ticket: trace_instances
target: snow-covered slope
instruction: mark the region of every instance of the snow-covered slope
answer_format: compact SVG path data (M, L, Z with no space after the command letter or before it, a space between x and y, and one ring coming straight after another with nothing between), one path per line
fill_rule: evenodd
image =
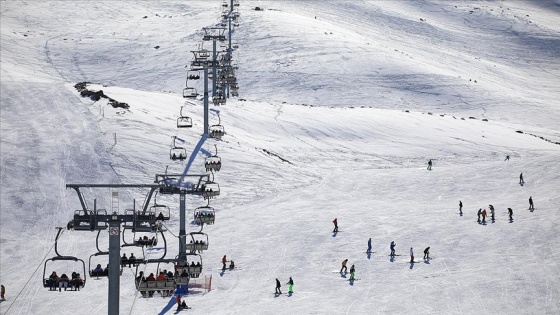
M211 108L211 125L221 121L227 132L222 141L206 140L190 172L203 173L203 158L217 146L224 167L215 177L223 193L210 204L217 209L217 224L203 228L210 238L209 250L203 254L204 274L213 276L213 291L188 295L185 299L197 314L445 313L492 314L532 313L553 314L560 312L558 260L560 253L560 147L560 116L559 1L540 2L386 1L240 1L241 21L233 36L241 47L233 54L239 65L240 99L229 99L226 106ZM181 96L191 52L201 43L202 28L219 23L221 1L160 2L4 1L1 5L1 101L0 282L7 287L6 301L0 304L1 314L77 313L107 313L107 280L89 280L81 292L50 292L40 286L45 258L53 257L54 227L66 225L79 205L75 192L64 187L70 183L152 183L155 173L182 172L186 165L169 161L171 136L181 136L189 153L201 138L203 112L200 100L186 102ZM142 299L133 286L134 270L125 269L121 279L120 313L141 314L169 313L176 309L171 298ZM95 233L66 231L59 242L59 252L86 260L95 252ZM128 111L80 97L73 84L91 81L109 97L131 105ZM157 198L172 208L168 237L169 256L177 254L178 198ZM110 209L109 190L85 190L87 201ZM491 204L496 207L496 223L478 225L475 212ZM290 275L295 281L295 295L273 295L275 277L286 283ZM142 202L144 190L121 190L122 209ZM337 273L344 258L356 266L358 280L350 284ZM175 123L182 105L195 122L191 131L178 130ZM222 274L220 259L225 253L240 269ZM199 198L188 197L189 223L193 208L207 204ZM388 258L389 243L394 240L400 257ZM431 246L433 261L419 259L426 246ZM413 247L419 263L409 265L408 250ZM366 242L371 236L374 253L366 255ZM331 234L334 217L339 221L340 233ZM535 200L536 211L527 211L529 195ZM100 248L107 248L107 233L101 233ZM507 207L514 209L514 222L507 221ZM432 172L425 170L428 159L435 161ZM100 257L92 257L92 263L107 263ZM458 212L459 199L464 205L462 218ZM517 184L521 171L527 183Z

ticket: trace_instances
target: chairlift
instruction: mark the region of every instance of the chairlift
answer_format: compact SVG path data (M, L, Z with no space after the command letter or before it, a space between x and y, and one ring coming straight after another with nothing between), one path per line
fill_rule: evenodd
M122 241L121 248L134 246L135 247L152 247L158 245L158 238L157 233L162 231L159 229L153 232L148 232L148 234L140 235L136 238L139 232L133 233L132 242L127 242L125 235L127 230L132 228L123 228L122 233L121 231L122 237Z
M192 253L186 253L186 262L178 262L176 265L176 273L181 276L187 274L191 278L198 278L202 272L202 256L198 254L190 252Z
M58 231L55 240L55 244L54 249L57 256L45 260L43 273L42 284L44 288L55 291L57 286L60 291L63 285L66 291L68 287L71 290L78 290L82 287L85 287L87 277L86 272L85 262L83 260L73 256L63 256L58 253L58 240L63 230L63 227L57 227ZM52 275L56 270L51 273L51 276L47 276L46 272L48 266L52 267L56 261L69 262L81 262L81 266L82 265L80 269L81 273L76 273L76 269L71 272L72 278L70 278L66 284L64 280L60 281L57 274ZM62 273L59 275L66 274L67 273ZM83 279L82 280L81 275L83 275Z
M209 236L205 233L201 232L190 232L189 235L191 239L190 242L186 244L186 251L191 251L189 252L194 253L198 251L199 253L205 250L208 250L208 244L209 246L208 237Z
M225 131L223 126L219 124L218 125L214 125L210 126L209 131L209 137L211 138L220 139L225 135Z
M177 281L176 283L177 276L175 270L176 259L150 259L139 262L145 265L143 268L139 268L139 263L136 267L135 276L135 285L137 290L141 293L143 297L153 297L154 292L158 292L163 296L171 296L177 287ZM148 265L158 263L155 272L150 272L150 275L145 275L144 270L146 270ZM164 269L161 264L167 264L168 268ZM148 280L149 276L153 276L154 280Z
M210 156L205 159L205 167L206 171L219 171L221 168L222 162L221 164L221 159L218 155L217 157L217 146L215 145L216 152L214 155Z
M107 264L105 268L104 269L100 263L96 263L96 267L93 267L92 260L93 257L102 256L107 256L109 255L109 251L101 251L99 247L99 238L101 231L101 230L97 232L96 241L96 246L97 252L93 254L89 257L88 265L89 269L88 270L90 277L96 277L97 279L100 277L108 277L109 273L109 267L108 258L107 260ZM122 275L122 265L118 264L120 265L120 275Z
M159 221L168 221L170 218L170 209L168 206L161 204L157 204L157 193L156 191L156 195L154 198L154 204L149 208L149 212L154 214L156 216L156 220Z
M199 207L194 210L194 223L198 225L201 225L206 224L210 225L214 224L215 220L215 211L213 207L209 206L209 202L207 206L205 206Z
M184 106L181 106L180 112L180 116L177 120L177 127L180 128L191 128L193 124L192 125L192 121L191 117L184 115L183 112Z
M220 193L220 189L219 184L212 181L207 181L202 185L201 189L202 195L204 199L209 199L219 195Z
M222 95L215 95L217 96L213 96L212 99L213 103L215 106L224 105L226 104L226 98Z
M186 98L195 98L199 95L196 89L192 87L187 87L183 89L183 97Z
M200 79L200 75L199 71L196 71L190 70L188 71L187 72L187 79L190 80L196 80Z
M181 147L176 144L177 137L175 135L173 138L173 146L170 150L170 159L174 161L176 160L180 160L181 161L186 159L187 157L187 152L185 148Z

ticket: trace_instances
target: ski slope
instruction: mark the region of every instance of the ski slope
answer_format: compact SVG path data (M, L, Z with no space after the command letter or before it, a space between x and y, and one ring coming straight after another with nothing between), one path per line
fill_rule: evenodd
M184 298L195 314L560 314L560 229L560 61L559 1L240 1L240 24L232 35L240 47L234 52L241 97L228 99L226 106L211 107L210 124L222 123L227 133L221 141L207 139L189 171L204 174L204 158L216 148L224 166L215 176L222 194L209 203L216 209L216 224L203 227L211 245L203 256L203 275L213 275L211 292L196 290ZM1 2L0 124L0 283L6 286L6 301L0 303L0 314L107 313L107 279L89 279L80 292L51 292L41 286L45 259L54 256L55 226L65 226L80 205L75 192L65 188L65 184L96 183L150 184L158 173L182 173L186 164L168 160L173 135L184 139L189 156L203 135L202 99L185 101L181 94L192 53L202 41L202 28L219 25L221 1L5 1ZM125 268L120 280L120 313L125 314L174 314L174 298L142 298L134 288L134 269ZM58 244L59 253L87 260L96 252L96 233L65 230ZM157 201L171 207L172 220L166 223L169 258L178 252L178 197L158 196ZM130 104L128 111L80 97L73 84L87 81L113 99ZM120 189L120 210L141 204L147 191ZM88 203L111 209L110 189L84 190ZM207 204L200 197L187 197L187 233L200 229L191 222L194 208ZM477 224L476 211L491 204L497 209L495 223ZM179 130L175 125L182 106L195 123L191 130ZM350 282L338 272L344 259L356 267L356 282ZM295 281L294 294L274 296L275 278L280 279L285 294L289 276ZM221 272L221 256L234 260L238 270ZM63 266L48 265L50 269L81 269L77 263ZM397 257L389 257L389 242L396 241ZM102 232L99 247L108 248L108 233ZM424 261L421 252L430 245L432 260ZM418 263L409 264L409 248L413 247ZM141 251L127 246L121 253L141 255ZM374 253L366 255L368 237L372 239ZM338 219L340 233L332 233L334 217ZM532 196L536 209L528 211L528 197ZM145 258L158 257L162 250L154 249ZM513 208L513 223L507 219L507 207ZM93 257L91 262L106 264L105 258ZM522 171L526 182L522 187L517 181ZM459 216L458 201L463 201L463 216ZM425 170L430 158L434 163L432 171Z

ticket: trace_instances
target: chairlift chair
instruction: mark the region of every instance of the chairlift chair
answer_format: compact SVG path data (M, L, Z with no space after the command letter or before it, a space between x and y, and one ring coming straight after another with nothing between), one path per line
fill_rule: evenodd
M87 279L85 263L83 260L73 256L63 256L58 253L58 247L57 243L63 229L62 227L57 227L58 231L55 240L55 244L54 248L56 256L45 260L43 273L42 284L43 288L49 288L50 290L57 287L61 288L60 284L56 284L57 279L51 279L50 276L47 276L47 266L51 267L55 265L54 262L58 261L67 262L81 262L81 266L80 271L83 273L76 273L80 276L81 282L76 284L76 279L70 279L66 287L65 285L65 292L67 287L78 290L80 286L85 288L86 281ZM84 279L81 279L81 275L83 275ZM72 270L73 273L77 270Z
M209 242L208 241L208 236L206 233L200 232L191 232L190 234L189 232L190 239L191 237L190 242L186 244L186 251L190 251L191 253L195 253L196 251L201 252L208 249Z
M94 277L98 278L103 277L108 277L109 273L108 270L109 264L107 259L107 264L105 268L104 268L102 264L98 263L95 267L93 267L92 262L92 258L95 257L103 255L109 256L109 252L98 252L91 255L90 256L88 263L89 269L88 269L90 277ZM121 267L121 275L122 273L122 265Z
M200 79L200 76L199 71L196 71L190 70L188 71L187 72L187 79L190 80L196 80Z
M198 225L205 224L211 225L214 224L215 220L215 212L214 208L208 205L206 206L199 207L194 210L194 223Z
M190 117L184 116L182 116L177 119L177 127L180 128L191 128L193 124L192 125L192 120Z
M170 150L170 159L174 161L176 160L180 160L181 161L186 159L187 157L187 152L185 148L181 147L176 144L177 137L175 135L173 138L173 146Z
M192 125L192 121L191 117L187 116L184 114L183 113L184 106L181 106L180 112L180 116L177 120L177 127L180 128L191 128L193 124Z
M177 287L175 267L176 259L150 259L141 261L136 267L135 276L135 285L137 290L141 293L143 297L152 297L155 292L159 292L163 297L172 295L174 291ZM158 263L154 273L149 270L144 273L144 271L148 269L148 265ZM160 280L156 279L161 272L166 276L165 279ZM147 280L149 272L150 273L154 274L154 280ZM167 264L170 266L166 269L163 269L161 264ZM141 269L139 266L140 264L145 264ZM168 274L174 274L170 277Z
M198 278L202 272L202 258L203 257L198 254L192 253L187 253L187 260L185 264L182 268L187 268L189 276L192 278Z
M225 135L225 131L223 126L218 124L219 125L214 125L210 126L209 131L209 137L212 138L220 139Z
M202 195L204 199L209 199L219 195L220 193L220 189L219 184L212 181L208 181L204 183L202 189L201 187L202 193Z
M194 98L198 97L199 94L198 94L196 89L191 87L187 87L183 89L183 97L186 98Z
M205 160L205 167L206 171L219 171L221 168L221 158L217 156L213 155L214 156L207 157Z

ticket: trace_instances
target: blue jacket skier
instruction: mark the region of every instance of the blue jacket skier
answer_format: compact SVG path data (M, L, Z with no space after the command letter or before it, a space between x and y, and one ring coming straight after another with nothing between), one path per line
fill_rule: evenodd
M368 243L368 247L367 251L368 253L371 252L372 247L371 242L371 238L369 238Z
M390 249L391 251L390 256L395 256L395 247L396 245L394 241L392 241L390 245Z

